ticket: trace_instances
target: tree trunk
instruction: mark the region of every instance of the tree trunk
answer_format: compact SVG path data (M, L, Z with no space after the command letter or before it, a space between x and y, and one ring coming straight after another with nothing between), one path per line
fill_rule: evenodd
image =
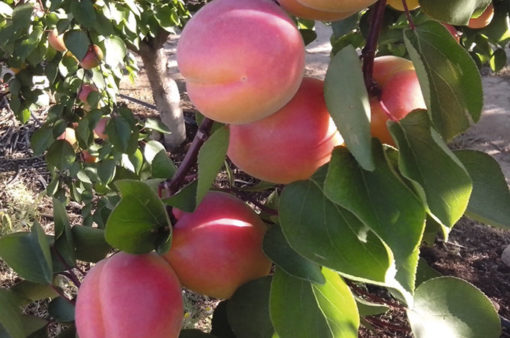
M166 74L166 58L162 45L155 47L148 44L142 43L138 52L143 61L153 94L153 98L160 114L161 120L168 128L172 134L164 134L164 144L171 149L179 147L185 140L186 136L183 112L180 106L180 94L175 80Z

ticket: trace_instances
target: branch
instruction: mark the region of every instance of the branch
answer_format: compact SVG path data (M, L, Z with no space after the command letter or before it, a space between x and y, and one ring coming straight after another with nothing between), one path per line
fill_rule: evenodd
M416 27L413 21L408 7L407 4L406 0L402 0L402 2L409 25L412 30L415 30Z
M380 89L376 82L373 79L373 67L375 55L377 48L377 43L382 26L386 4L387 0L380 0L370 9L371 15L371 23L369 35L365 46L362 52L364 78L367 89L370 96L380 96Z
M171 180L167 180L159 185L158 192L161 198L163 190L166 190L169 197L175 194L183 183L187 174L193 165L196 163L199 150L206 140L207 140L214 121L205 117L196 133L194 138L183 160Z

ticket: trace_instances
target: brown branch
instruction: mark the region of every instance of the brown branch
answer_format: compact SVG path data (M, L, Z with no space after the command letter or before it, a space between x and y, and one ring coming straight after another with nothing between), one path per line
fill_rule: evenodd
M380 96L380 89L377 83L373 79L373 68L374 60L377 48L377 42L381 31L386 4L387 0L379 0L376 4L372 6L370 10L371 20L371 24L368 38L365 46L362 51L363 67L364 81L370 96Z
M169 197L175 194L184 182L185 178L192 166L196 163L199 151L201 147L208 138L214 121L205 117L204 119L199 127L195 136L183 160L171 180L168 180L160 184L158 189L159 195L161 198L165 189Z

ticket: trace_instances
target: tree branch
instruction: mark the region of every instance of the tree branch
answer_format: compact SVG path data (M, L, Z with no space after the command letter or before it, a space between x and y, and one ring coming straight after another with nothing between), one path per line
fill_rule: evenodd
M375 55L377 48L377 43L382 26L386 4L387 0L379 0L370 8L371 24L369 34L366 44L362 52L363 66L364 81L370 96L380 96L380 89L376 82L373 79L373 67Z
M158 191L160 198L163 194L164 189L167 193L169 197L175 194L184 182L186 176L192 166L196 163L199 150L206 140L207 140L214 121L205 117L196 133L194 138L183 160L171 180L168 180L160 184Z
M414 29L416 28L411 16L406 0L402 0L402 2L409 25L412 30L416 30Z

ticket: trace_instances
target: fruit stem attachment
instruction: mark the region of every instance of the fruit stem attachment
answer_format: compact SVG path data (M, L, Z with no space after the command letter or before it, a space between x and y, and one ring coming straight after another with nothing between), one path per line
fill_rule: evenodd
M415 30L416 27L413 21L408 7L407 4L406 0L402 0L402 2L407 19L411 30Z
M373 79L373 67L375 55L377 47L377 42L381 31L386 4L387 0L380 0L370 9L371 21L370 30L366 44L362 51L363 67L364 80L369 96L380 96L380 89L377 83Z
M207 140L214 121L208 118L204 118L198 129L192 142L184 158L173 177L169 180L162 182L158 188L158 193L161 198L164 190L166 191L166 197L170 197L175 194L183 183L187 174L193 165L196 163L199 150L206 140Z

